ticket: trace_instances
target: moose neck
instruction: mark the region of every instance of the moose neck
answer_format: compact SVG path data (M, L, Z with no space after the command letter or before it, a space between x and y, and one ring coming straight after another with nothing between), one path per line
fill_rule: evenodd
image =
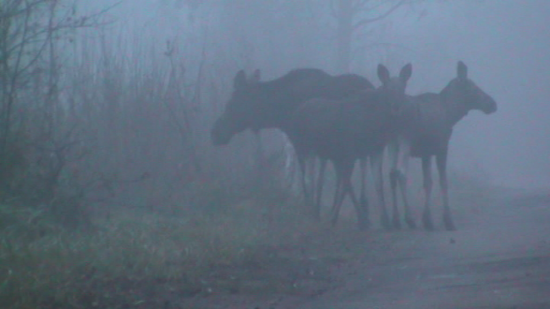
M440 97L444 106L449 123L453 126L458 122L466 115L467 115L470 109L468 107L462 95L455 90L451 85L446 86L440 93Z
M297 106L297 102L287 90L280 90L269 84L260 85L263 96L265 98L257 107L261 109L257 115L255 120L257 128L255 129L278 128L280 129L284 121L288 116Z

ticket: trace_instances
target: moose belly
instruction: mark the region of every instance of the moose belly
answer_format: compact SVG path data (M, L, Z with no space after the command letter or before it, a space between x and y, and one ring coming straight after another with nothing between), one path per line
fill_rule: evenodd
M420 138L414 140L411 145L411 157L421 157L426 156L435 155L439 153L444 150L445 150L447 143L445 139L438 138L432 137L426 137Z

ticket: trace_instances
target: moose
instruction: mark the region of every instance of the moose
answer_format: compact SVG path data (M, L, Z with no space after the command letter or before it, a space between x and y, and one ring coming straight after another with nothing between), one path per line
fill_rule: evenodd
M226 104L224 112L215 122L211 134L212 143L219 146L228 144L233 136L248 129L258 133L261 129L274 128L282 130L285 134L290 135L289 131L288 118L301 103L316 98L340 99L366 89L374 89L372 83L365 78L355 74L346 74L333 76L319 69L309 68L302 68L293 70L279 78L264 82L260 81L260 71L256 70L251 77L247 77L244 71L240 70L234 78L232 95ZM314 193L306 186L307 160L316 154L310 152L306 153L297 152L301 173L301 179L304 196L307 204L313 207L313 216L320 219L320 197L322 186L318 186L318 191ZM319 178L321 185L325 167L325 161L321 161L321 166ZM293 144L295 149L300 148Z
M384 227L389 228L389 218L386 210L383 191L382 162L384 149L393 135L397 112L406 100L405 91L407 83L412 73L412 66L408 64L401 69L399 77L390 78L389 70L383 65L378 65L378 76L383 85L378 88L365 90L343 99L316 98L308 101L299 106L289 119L287 131L297 153L304 155L315 154L324 159L332 162L337 174L337 185L332 208L332 225L336 224L340 208L346 196L349 195L356 210L360 229L368 229L370 224L367 203L358 203L351 182L351 178L355 162L359 159L369 158L375 178L376 188L381 209L381 220Z
M434 230L431 213L431 193L432 189L431 158L435 156L439 178L439 182L443 203L443 222L447 230L455 230L449 203L447 173L446 169L449 144L454 125L458 122L472 110L479 110L488 115L497 111L497 105L494 99L477 86L468 76L468 67L460 60L457 65L457 74L440 93L425 93L407 98L407 102L400 108L397 118L397 133L389 146L389 154L392 167L390 173L390 182L393 204L393 226L400 229L400 217L397 204L397 186L400 190L405 210L405 220L410 229L416 226L409 207L407 195L407 171L409 157L420 158L422 162L423 182L425 201L422 219L424 228L428 230Z

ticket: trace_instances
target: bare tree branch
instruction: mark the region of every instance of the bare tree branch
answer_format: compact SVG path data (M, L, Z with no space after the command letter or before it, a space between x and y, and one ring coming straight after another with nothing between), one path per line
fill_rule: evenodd
M356 30L366 25L383 19L387 17L393 13L394 11L407 2L407 0L401 0L398 2L389 9L384 13L376 17L372 18L363 19L354 24L353 29Z
M4 120L4 125L1 137L0 154L3 158L6 151L9 135L11 124L11 120L13 104L15 100L16 90L16 85L20 72L14 71L12 76L7 94L8 95L6 104L3 106ZM27 10L24 22L24 28L22 40L26 42L26 38L28 31L28 25L31 14L31 10ZM25 49L23 44L16 56L16 61L15 68L19 67Z

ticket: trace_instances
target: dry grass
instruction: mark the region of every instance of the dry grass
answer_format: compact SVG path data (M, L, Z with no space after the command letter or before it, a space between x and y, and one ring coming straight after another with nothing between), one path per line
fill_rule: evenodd
M309 221L300 211L304 208L298 202L289 200L263 201L256 199L223 206L224 212L195 212L191 215L166 215L141 210L120 208L112 211L108 217L94 218L92 229L69 231L57 225L43 212L22 207L0 206L0 308L162 308L164 302L170 302L170 308L183 308L186 299L224 293L230 295L258 295L271 293L310 294L333 285L331 269L360 259L371 258L385 260L377 255L377 250L392 246L399 241L401 233L387 233L379 230L363 232L356 231L354 217L342 219L337 229L331 229L326 222L320 224ZM482 202L489 194L488 189L456 181L452 196L458 213L468 212L477 207L471 201Z
M271 206L278 209L276 214L266 215L265 206L251 201L234 205L222 215L196 214L190 217L171 217L125 209L112 212L109 219L96 220L93 231L69 231L56 227L46 218L32 211L5 206L1 207L0 262L0 308L80 308L113 306L124 303L138 305L148 293L152 293L148 287L162 285L169 289L177 289L179 294L190 296L222 290L235 293L244 290L260 292L265 289L273 289L285 284L286 277L277 275L270 267L288 266L284 258L278 256L270 249L295 242L305 235L315 232L314 224L304 224L304 219L294 207ZM262 282L257 276L260 272L275 279ZM243 275L252 280L243 280Z

